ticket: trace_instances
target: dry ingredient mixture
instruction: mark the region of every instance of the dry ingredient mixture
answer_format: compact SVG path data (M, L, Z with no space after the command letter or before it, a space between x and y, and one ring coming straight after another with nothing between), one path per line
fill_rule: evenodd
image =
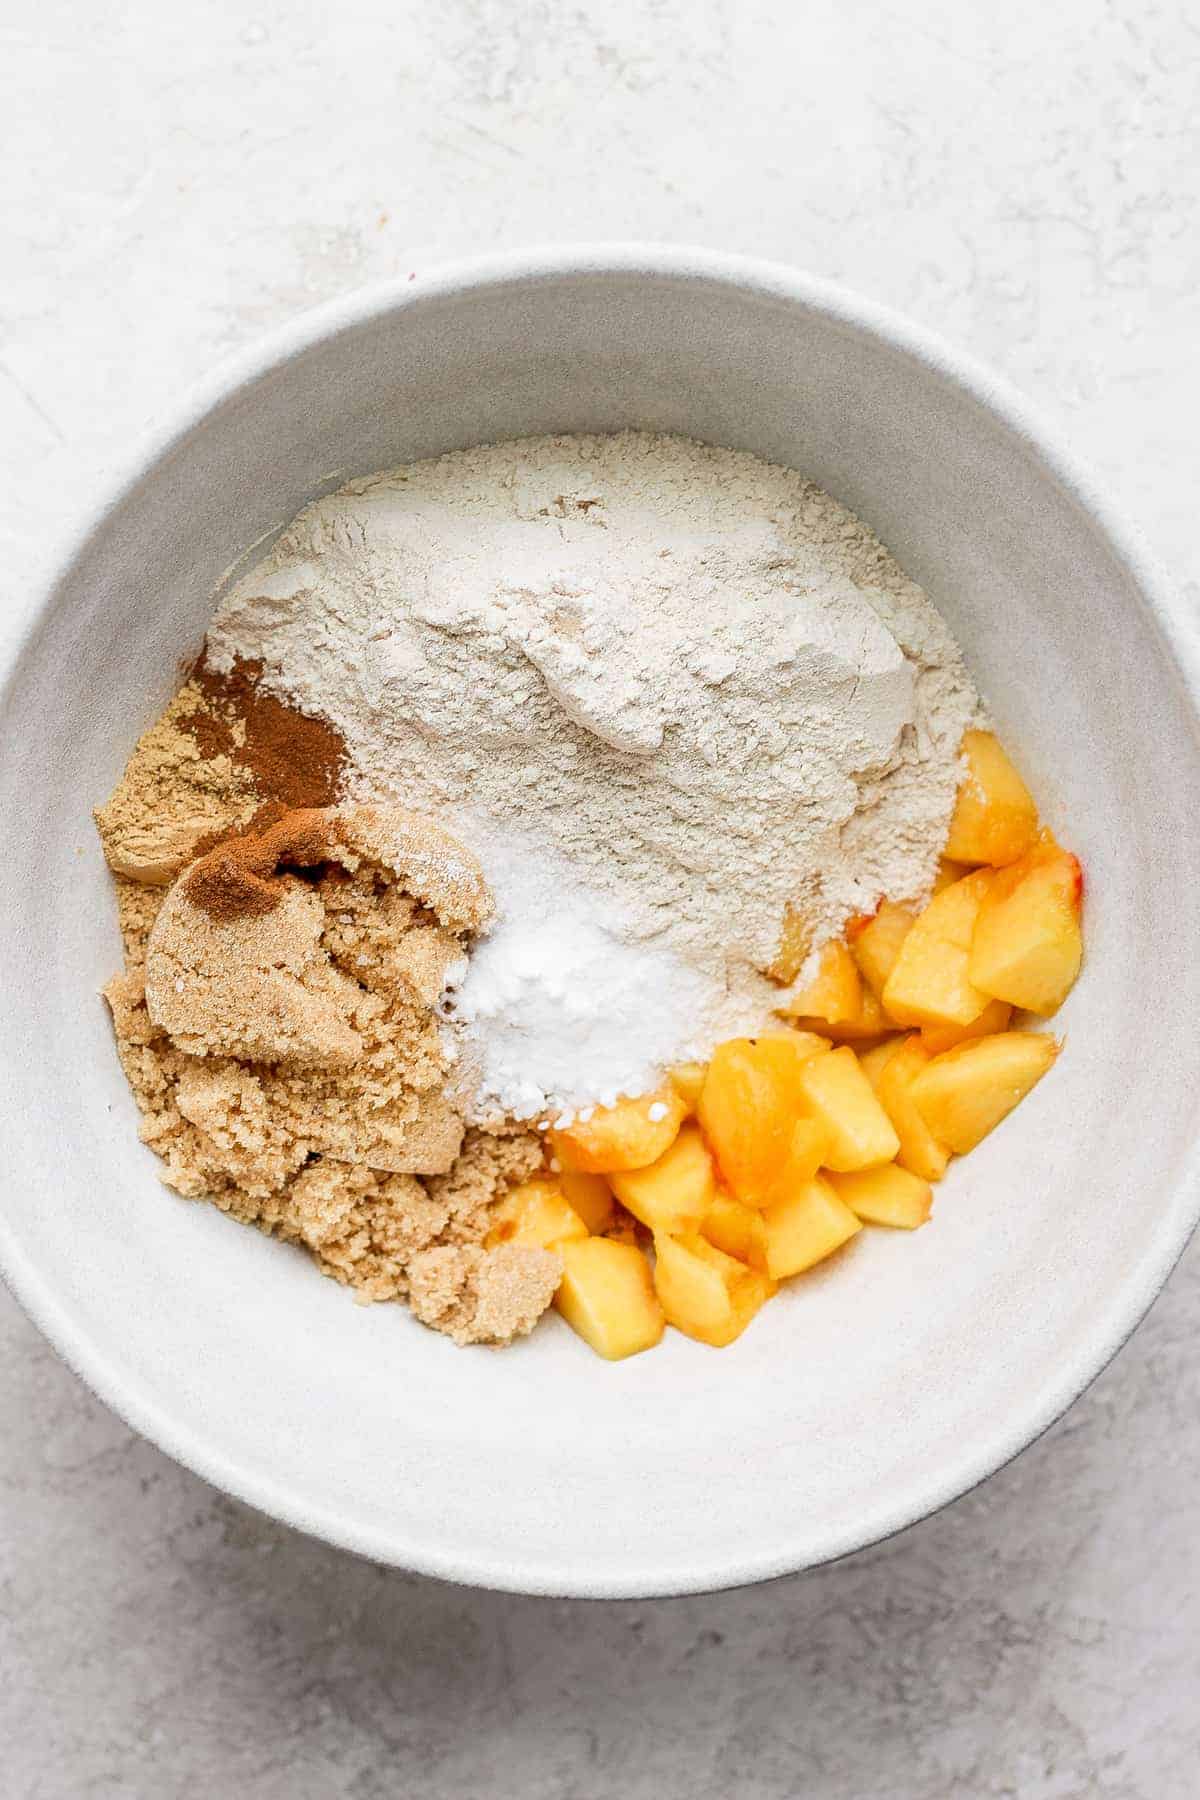
M752 456L671 437L630 434L521 440L454 454L354 483L308 507L219 607L207 644L216 669L254 663L266 689L334 723L347 746L349 792L436 813L476 850L498 899L498 923L479 948L455 1004L479 1056L477 1116L558 1114L650 1084L663 1064L756 1024L775 997L761 972L774 958L786 906L799 908L817 945L884 895L912 899L928 891L960 776L958 745L979 704L957 648L936 611L863 524L810 481Z
M504 1342L530 1329L553 1295L562 1268L557 1254L519 1244L485 1245L497 1200L543 1164L537 1127L652 1086L665 1067L765 1021L781 992L768 978L788 906L804 916L813 953L855 913L928 892L960 779L958 745L979 704L956 647L932 606L860 521L796 473L679 439L632 434L527 440L452 455L356 483L306 509L218 608L202 661L139 744L97 823L117 886L126 968L106 989L124 1067L170 1185L307 1248L323 1269L370 1299L406 1298L418 1317L461 1341Z

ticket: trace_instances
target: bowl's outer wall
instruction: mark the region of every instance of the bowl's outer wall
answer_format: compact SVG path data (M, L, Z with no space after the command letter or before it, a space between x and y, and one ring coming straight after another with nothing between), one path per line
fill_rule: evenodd
M9 958L5 1055L12 1167L0 1241L15 1286L73 1364L138 1427L215 1481L291 1522L378 1557L438 1574L534 1591L647 1594L720 1585L783 1572L869 1542L948 1499L1025 1444L1089 1379L1151 1299L1194 1220L1197 1102L1187 1046L1200 1005L1191 898L1200 886L1196 706L1121 548L1024 435L955 380L899 344L778 284L618 267L441 285L369 307L241 383L151 464L87 540L25 646L7 690L1 794L9 829L3 919ZM736 1348L716 1355L673 1334L655 1355L609 1367L554 1321L503 1357L461 1353L392 1307L361 1310L299 1255L164 1192L137 1129L98 990L119 960L111 891L89 820L205 630L216 582L248 548L334 481L446 449L519 433L628 427L681 431L795 465L864 515L945 613L1052 823L1082 853L1088 874L1088 964L1066 1011L1067 1053L1029 1102L943 1184L932 1228L910 1237L877 1232L778 1299Z

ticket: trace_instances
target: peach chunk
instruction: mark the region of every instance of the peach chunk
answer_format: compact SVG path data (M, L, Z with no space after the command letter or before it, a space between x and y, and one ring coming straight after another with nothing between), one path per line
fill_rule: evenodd
M811 981L790 997L780 1010L784 1015L822 1022L822 1028L856 1020L861 1012L862 986L859 971L846 945L838 940L830 940L821 947L818 971Z
M935 1137L911 1094L911 1081L928 1063L929 1055L920 1039L913 1037L906 1041L889 1060L880 1078L878 1094L900 1141L897 1163L917 1177L929 1182L941 1180L949 1161L949 1152Z
M1037 809L1030 793L993 733L971 729L964 734L961 749L968 769L958 794L945 849L945 856L961 863L1003 866L1014 862L1032 846L1038 830Z
M716 1172L711 1156L696 1124L685 1124L668 1150L657 1162L645 1168L612 1173L610 1179L613 1190L626 1209L655 1233L686 1234L699 1230L717 1194Z
M765 1204L791 1156L794 1127L801 1110L799 1080L806 1063L824 1061L826 1053L810 1057L786 1035L728 1040L714 1051L697 1108L699 1120L726 1183L737 1198L750 1205Z
M802 1105L828 1133L828 1147L823 1159L825 1166L843 1172L893 1160L899 1149L899 1139L851 1048L842 1046L803 1064L799 1075Z
M831 1254L861 1229L860 1221L838 1196L828 1181L822 1176L815 1177L796 1188L792 1194L768 1207L763 1215L766 1238L766 1270L773 1280L780 1280L809 1268Z
M787 1027L781 1027L779 1035L785 1036L794 1053L798 1052L801 1057L808 1057L828 1050L831 1046L831 1039L828 1033L828 1026L819 1032L805 1027L794 1028L790 1023Z
M976 920L968 969L972 984L1010 1004L1046 1017L1057 1010L1078 977L1083 951L1081 931L1082 873L1077 858L1051 844L1041 846L997 874Z
M922 1046L931 1056L939 1054L963 1042L1008 1029L1013 1008L1005 1002L992 999L974 1021L965 1026L955 1025L926 1026L921 1029L920 1037Z
M938 870L934 880L931 892L934 897L939 893L971 872L969 865L952 861L944 855L939 861Z
M905 1041L903 1035L895 1035L872 1047L858 1052L860 1064L873 1090L878 1094L883 1071L891 1057L897 1052Z
M597 1237L561 1242L556 1248L564 1263L564 1274L553 1303L566 1321L598 1354L612 1361L655 1347L663 1335L665 1320L646 1259L638 1247Z
M847 930L851 953L869 989L877 999L881 997L905 939L917 916L916 910L885 899L880 902L874 915L864 921L853 921Z
M894 1023L885 1012L880 1001L870 988L863 986L858 1011L853 1017L833 1023L816 1016L797 1015L792 1021L807 1037L818 1032L827 1035L827 1041L858 1043L877 1038L894 1027Z
M812 944L812 930L805 918L795 906L789 905L785 911L778 950L766 973L781 985L790 985L796 978L808 957Z
M562 1168L571 1172L603 1174L646 1166L661 1157L675 1139L687 1109L674 1087L667 1085L655 1092L631 1099L621 1099L612 1107L595 1107L586 1118L580 1115L568 1126L552 1130L549 1143Z
M694 1113L707 1071L707 1065L697 1061L675 1065L669 1070L669 1080L689 1110Z
M1023 1032L1006 1032L965 1043L933 1059L912 1080L910 1092L935 1138L958 1155L968 1152L999 1124L1052 1066L1060 1047L1053 1037Z
M896 1022L907 1025L970 1024L984 1010L991 996L974 986L968 976L970 949L977 915L994 877L991 870L973 872L933 897L907 934L884 990L883 1003Z
M902 1167L892 1164L869 1170L828 1176L830 1183L837 1195L862 1222L901 1229L915 1229L927 1221L932 1209L932 1191L928 1182Z
M703 1223L702 1234L713 1245L738 1261L761 1271L766 1271L766 1231L763 1214L760 1210L747 1206L725 1193L718 1193Z
M582 1219L590 1234L597 1235L605 1231L612 1221L615 1208L613 1193L606 1179L600 1175L563 1171L558 1178L566 1199Z
M655 1287L667 1321L688 1336L715 1347L726 1346L739 1336L774 1290L764 1273L751 1269L698 1235L681 1238L658 1236L655 1243Z
M559 1181L544 1177L534 1177L513 1188L494 1208L486 1245L490 1248L503 1243L529 1244L546 1249L555 1248L562 1240L586 1238L589 1228L568 1201Z

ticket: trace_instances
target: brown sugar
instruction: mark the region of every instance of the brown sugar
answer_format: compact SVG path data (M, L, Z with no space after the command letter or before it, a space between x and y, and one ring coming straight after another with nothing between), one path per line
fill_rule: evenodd
M198 687L190 681L141 737L113 794L95 816L106 858L114 874L142 884L166 887L193 857L200 842L246 823L261 802L250 774L232 759L234 728L225 729L223 748L202 748L194 732L183 724L196 719L205 703Z
M292 813L260 830L253 822L195 862L167 891L124 877L117 886L127 968L106 987L121 1059L143 1117L140 1135L162 1157L166 1183L188 1197L207 1197L233 1216L308 1249L323 1270L369 1301L409 1297L411 1267L431 1251L445 1250L436 1305L427 1272L419 1316L462 1341L500 1342L529 1328L554 1293L555 1264L542 1253L495 1265L481 1250L495 1199L542 1164L542 1145L528 1130L466 1132L436 1007L490 911L490 896L474 858L434 823L401 812L347 808Z
M228 674L218 674L200 663L193 667L179 693L139 741L111 798L95 815L105 854L114 873L143 883L166 886L196 856L229 833L287 810L330 807L340 796L346 752L338 732L325 721L300 712L259 689L260 666L239 661Z
M439 1246L420 1252L409 1265L410 1304L417 1318L454 1338L457 1343L505 1343L528 1333L549 1304L562 1277L562 1260L556 1253L531 1245L505 1244L487 1251L474 1244L463 1246Z

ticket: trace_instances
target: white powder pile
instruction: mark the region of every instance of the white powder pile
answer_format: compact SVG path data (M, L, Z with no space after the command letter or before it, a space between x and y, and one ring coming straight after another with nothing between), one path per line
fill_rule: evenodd
M306 509L219 608L207 645L218 670L240 657L263 663L265 684L339 728L354 764L354 793L436 812L478 852L498 898L499 922L475 953L454 1009L470 1040L481 1117L499 1109L530 1118L645 1089L665 1063L761 1023L780 996L759 972L776 954L785 906L798 903L818 944L881 897L916 898L929 888L959 778L958 745L979 704L957 648L936 611L861 522L803 477L750 456L669 437L629 434L520 440L455 454L354 483Z

